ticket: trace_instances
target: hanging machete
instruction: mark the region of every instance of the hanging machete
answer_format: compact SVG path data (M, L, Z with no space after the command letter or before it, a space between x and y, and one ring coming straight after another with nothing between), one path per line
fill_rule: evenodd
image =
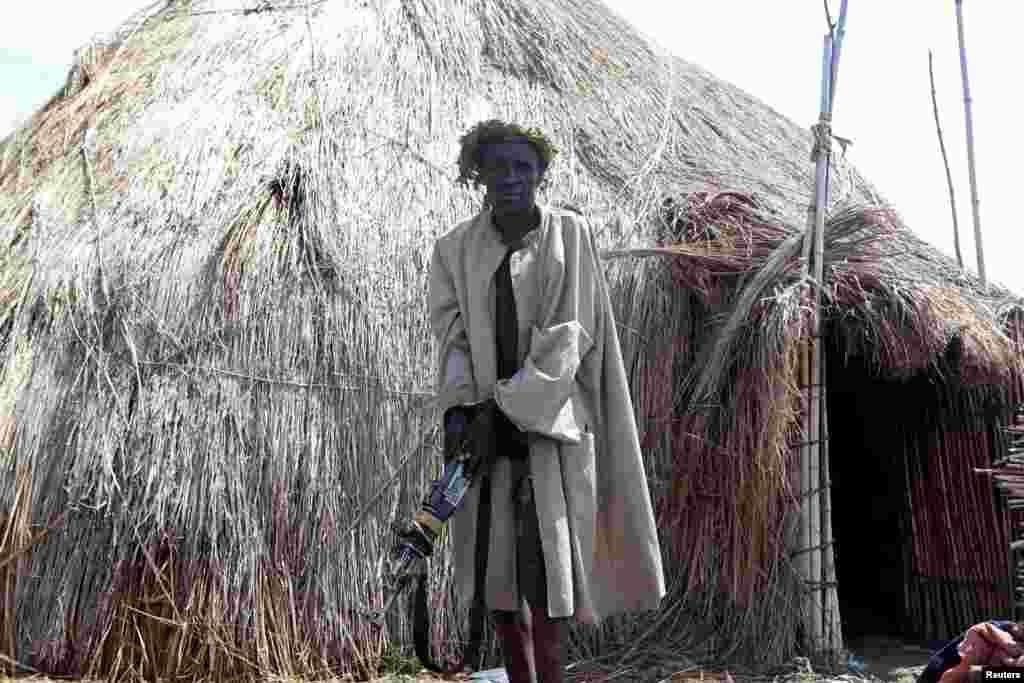
M460 661L450 668L437 665L430 653L430 622L427 607L428 559L433 553L435 542L449 519L461 505L468 489L478 479L485 485L488 475L490 444L485 436L493 433L493 400L474 406L467 406L453 416L460 420L462 437L457 447L445 453L445 466L439 478L431 482L431 489L410 521L392 527L397 539L387 560L384 575L384 601L381 610L363 610L375 626L382 627L386 616L402 593L416 582L416 590L412 606L414 639L417 655L424 667L435 673L450 674L460 672L468 665L477 665L484 627L486 608L483 588L486 574L490 519L490 487L482 484L480 492L476 544L474 599L470 614L470 640Z

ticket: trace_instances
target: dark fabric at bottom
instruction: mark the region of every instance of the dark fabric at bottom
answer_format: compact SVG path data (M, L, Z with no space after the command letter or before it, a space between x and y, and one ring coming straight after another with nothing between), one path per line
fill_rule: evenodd
M517 577L521 597L534 609L546 609L548 602L547 598L546 573L540 536L538 516L532 490L532 482L528 475L519 480L516 493L517 523Z

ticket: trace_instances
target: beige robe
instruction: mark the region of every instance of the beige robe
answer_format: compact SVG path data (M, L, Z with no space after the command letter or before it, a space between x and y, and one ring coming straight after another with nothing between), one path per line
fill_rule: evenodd
M519 327L520 371L512 378L497 382L494 275L506 252L487 209L437 240L430 271L429 306L432 327L440 348L438 389L441 410L493 398L516 426L529 433L529 457L545 564L550 617L573 617L589 624L620 612L657 609L665 592L659 545L624 365L604 276L588 226L578 214L541 206L541 223L509 261ZM513 501L509 460L498 459L490 473L492 515L485 597L489 610L518 610ZM473 485L449 525L458 588L464 601L472 598L479 485Z

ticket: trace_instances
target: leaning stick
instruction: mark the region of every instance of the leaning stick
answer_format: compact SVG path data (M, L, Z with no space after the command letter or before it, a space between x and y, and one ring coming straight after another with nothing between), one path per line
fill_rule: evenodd
M965 123L967 142L968 164L969 176L978 271L982 288L987 290L987 283L980 222L980 203L977 186L973 127L972 106L969 85L963 25L962 0L955 0L962 82L965 113Z
M929 74L934 117L940 149L944 165L949 193L953 227L954 245L957 262L960 268L964 268L959 235L954 186L940 122L933 69L933 54L930 49L928 53L929 63Z

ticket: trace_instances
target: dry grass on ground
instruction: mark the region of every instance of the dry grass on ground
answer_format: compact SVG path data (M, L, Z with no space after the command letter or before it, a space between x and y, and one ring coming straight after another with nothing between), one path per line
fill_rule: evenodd
M813 673L800 672L748 680L737 677L733 683L876 683L883 681L890 683L914 683L923 666L897 666L875 673L883 662L870 662L872 671L864 675ZM666 676L661 672L651 672L640 677L643 681L671 683L717 683L730 681L720 673L696 671L678 672ZM393 674L372 679L369 683L437 683L441 681L470 681L469 677L466 673L448 677L431 674L425 671L417 674ZM16 678L0 677L0 683L16 682L21 683L58 683L58 679L51 679L40 676L29 676ZM326 683L350 683L357 680L349 676L325 682ZM605 679L595 679L586 683L605 683ZM618 682L626 679L612 677L607 679L609 683L613 680ZM282 679L274 679L272 683L287 683ZM584 683L583 681L573 681L573 683Z

